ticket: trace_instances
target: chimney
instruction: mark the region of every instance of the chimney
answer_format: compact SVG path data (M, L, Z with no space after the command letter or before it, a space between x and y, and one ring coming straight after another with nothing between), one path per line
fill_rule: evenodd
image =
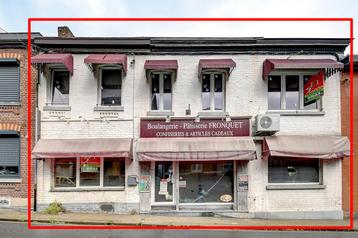
M58 29L58 37L63 38L73 38L74 36L72 32L71 31L68 26L59 26Z

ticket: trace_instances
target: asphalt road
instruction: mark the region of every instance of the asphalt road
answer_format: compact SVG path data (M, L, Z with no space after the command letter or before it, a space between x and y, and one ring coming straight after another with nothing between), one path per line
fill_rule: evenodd
M192 238L196 237L201 238L218 238L216 237L224 238L228 237L233 238L287 238L285 237L294 238L353 238L358 237L358 232L347 232L337 231L339 232L327 231L314 232L306 231L230 231L218 231L196 230L27 230L27 223L13 222L0 222L0 238L46 238L50 237L61 238L131 238L153 237L162 238Z

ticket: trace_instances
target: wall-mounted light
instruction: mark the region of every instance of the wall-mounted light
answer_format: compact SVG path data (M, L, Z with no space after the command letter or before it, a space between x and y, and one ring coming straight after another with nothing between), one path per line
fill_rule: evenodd
M198 123L200 122L200 116L198 114L195 118L195 122Z
M191 115L190 103L189 105L188 103L188 107L185 111L185 115Z
M166 123L170 123L171 119L169 115L167 116L166 117L165 123L166 121Z
M226 122L230 122L231 120L231 118L228 113L225 118Z

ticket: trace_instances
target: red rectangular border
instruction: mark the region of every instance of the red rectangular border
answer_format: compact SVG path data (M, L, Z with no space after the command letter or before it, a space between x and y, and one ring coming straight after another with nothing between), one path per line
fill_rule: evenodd
M28 111L28 124L27 122L28 130L28 175L28 205L28 229L35 229L42 230L50 229L54 230L71 229L166 229L170 230L181 229L190 229L194 230L199 229L230 230L285 230L289 229L312 230L349 230L353 229L354 222L353 211L353 158L353 128L354 124L353 111L353 86L354 82L353 77L353 18L28 18L28 40L27 44L28 48ZM350 224L347 226L275 226L120 226L116 225L112 226L108 225L94 225L88 226L82 225L68 226L64 225L58 226L33 226L31 223L31 193L32 189L31 180L31 140L32 136L31 121L31 51L31 22L40 22L43 21L112 21L142 21L161 22L165 21L176 22L203 21L201 22L214 21L228 22L235 21L269 21L271 22L286 21L294 22L292 21L341 21L350 23L350 151L351 149L350 158Z

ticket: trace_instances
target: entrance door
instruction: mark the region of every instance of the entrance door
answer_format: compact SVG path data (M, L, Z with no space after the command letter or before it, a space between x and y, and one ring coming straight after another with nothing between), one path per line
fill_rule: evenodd
M174 203L173 188L174 173L173 162L167 161L158 161L160 162L155 162L155 166L154 171L155 175L154 196L154 203L165 203L172 204Z

